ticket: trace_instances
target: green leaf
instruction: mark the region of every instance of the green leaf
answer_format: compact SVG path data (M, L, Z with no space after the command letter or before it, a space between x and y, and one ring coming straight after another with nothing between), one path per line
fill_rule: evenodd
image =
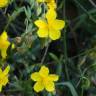
M55 61L59 63L59 59L58 58L55 54L51 53L49 53L50 57Z
M68 87L70 89L72 96L78 96L78 95L73 85L69 82L60 82L62 83L57 83L57 86L61 86L62 85Z

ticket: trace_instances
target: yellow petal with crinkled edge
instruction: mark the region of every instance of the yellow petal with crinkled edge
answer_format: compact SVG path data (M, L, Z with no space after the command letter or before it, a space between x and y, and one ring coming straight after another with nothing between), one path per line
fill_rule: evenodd
M10 45L10 42L6 41L2 42L1 41L0 49L2 58L5 59L6 59L7 54L7 50Z
M8 76L7 76L3 78L2 85L5 86L8 82Z
M49 34L49 38L52 40L56 40L60 38L61 36L61 32L58 30L56 30L50 29Z
M8 65L3 72L3 76L4 74L5 76L9 74L8 73L10 70L10 66Z
M36 82L34 86L34 90L37 92L39 92L43 90L44 88L44 86L42 82Z
M55 90L55 86L54 82L48 81L47 81L44 86L45 86L45 89L49 92L53 92Z
M39 72L39 74L43 77L47 77L49 73L49 69L45 66L42 66Z
M55 19L52 23L52 27L56 30L60 30L64 28L65 26L65 21L56 19L56 21Z
M7 50L3 49L1 49L1 55L3 59L6 59L7 54Z
M53 81L58 81L59 77L59 76L54 74L50 74L48 77L48 80Z
M47 23L45 21L41 20L36 20L35 23L36 26L40 28L46 28L47 27Z
M2 41L6 41L8 38L7 32L5 31L0 35L0 38Z
M2 90L2 86L5 86L8 82L8 73L10 69L10 68L9 64L4 70L5 71L0 70L3 72L0 72L0 93Z
M48 37L48 29L46 28L40 28L39 30L38 28L37 34L39 37L44 38Z
M37 72L35 72L31 74L31 79L34 81L40 81L41 79L40 74Z
M49 9L47 13L46 12L46 17L48 21L48 23L49 23L56 19L57 15L56 11L52 9Z
M8 5L9 1L10 0L0 0L0 8L6 7Z
M7 54L7 50L10 45L10 42L8 40L8 36L6 31L4 31L0 36L0 47L1 55L3 59L6 59Z
M47 5L49 9L54 9L52 10L56 9L57 6L55 0L47 0Z

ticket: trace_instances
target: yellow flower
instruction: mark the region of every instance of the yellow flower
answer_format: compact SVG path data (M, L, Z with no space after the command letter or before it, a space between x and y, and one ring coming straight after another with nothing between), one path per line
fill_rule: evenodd
M49 2L51 3L47 3L48 8L51 9L56 9L57 6L55 2Z
M56 9L57 6L55 0L47 0L47 5L49 9Z
M3 72L1 68L0 71L0 93L2 91L2 87L3 87L4 85L5 87L8 82L8 73L10 69L10 68L9 64L5 69Z
M51 9L50 8L46 14L46 18L47 20L46 21L42 20L37 20L35 21L35 25L39 28L37 32L37 35L42 38L48 38L48 36L51 40L55 40L60 38L61 36L61 32L60 32L65 26L65 22L62 20L60 20L56 19L57 15L55 11L56 10Z
M52 8L52 9L56 9L56 5L55 0L37 0L37 2L41 3L42 2L46 2L49 9Z
M37 2L46 2L46 0L37 0Z
M58 75L53 74L49 74L49 69L47 67L43 66L42 66L39 72L36 72L32 73L31 78L33 81L37 81L36 82L34 86L34 90L37 92L43 91L45 89L49 92L53 92L55 90L55 86L54 81L57 81L59 79Z
M0 8L6 7L8 5L9 1L10 0L0 0Z
M0 50L2 58L5 59L7 55L7 50L10 45L10 42L8 41L8 37L6 32L5 31L1 34L0 39Z
M49 3L53 1L56 1L54 0L37 0L37 2L44 2Z

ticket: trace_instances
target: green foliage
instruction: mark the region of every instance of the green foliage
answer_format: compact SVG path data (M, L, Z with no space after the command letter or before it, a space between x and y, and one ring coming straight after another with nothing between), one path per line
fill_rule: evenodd
M9 76L9 80L8 89L7 87L3 90L2 94L7 94L7 96L39 96L96 96L96 31L96 7L95 0L57 0L57 8L58 18L63 19L66 21L66 27L62 32L62 36L59 40L51 42L50 40L46 39L41 39L36 36L37 29L34 23L34 21L39 18L43 18L46 6L43 4L39 4L34 0L11 0L9 7L1 10L4 15L7 19L7 23L4 27L5 29L3 30L7 30L8 34L14 43L15 44L15 48L12 52L8 52L8 57L5 64L5 61L0 61L0 66L2 62L6 65L6 63L10 65L11 67L11 71ZM52 93L47 93L46 91L39 93L34 92L33 88L34 82L32 82L30 77L31 73L32 73L38 70L42 65L42 64L48 66L51 72L60 76L59 80L56 84L56 92ZM91 5L93 1L94 5Z

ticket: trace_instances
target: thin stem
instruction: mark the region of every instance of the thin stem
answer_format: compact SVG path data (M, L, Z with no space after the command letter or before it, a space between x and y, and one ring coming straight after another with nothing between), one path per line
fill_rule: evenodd
M76 0L73 1L77 4L78 4L78 5L89 17L89 19L95 23L96 23L96 19L90 14L89 14L85 8Z
M10 16L7 24L4 29L4 30L8 30L7 29L9 26L12 20Z
M66 28L64 31L64 52L65 62L66 60L65 65L65 69L67 80L69 80L68 67L67 66L68 64L67 59L68 61L67 50L67 45L66 32ZM65 6L66 0L64 0L64 6L63 10L64 14L64 21L65 19Z
M43 64L47 54L49 46L49 43L46 48L43 56L41 62L41 64Z
M90 53L91 51L96 50L96 47L92 47L94 48L88 49L88 50L81 53L75 56L68 58L72 60L83 55Z
M82 14L71 21L71 22L75 22L83 18L85 19L87 15L85 14L87 13L84 13ZM94 9L89 10L88 13L89 14L94 14L96 11L95 7ZM84 21L84 20L83 19L83 21Z
M91 4L92 5L96 8L96 4L92 1L94 0L89 0L89 1Z
M8 30L7 29L12 21L14 21L17 16L22 12L24 11L24 7L23 7L19 9L18 10L13 12L11 16L8 18L8 22L4 29L4 30Z
M66 30L64 33L64 52L65 62L66 60L65 65L65 69L67 80L69 80L68 67L67 69L68 61L67 63L68 58L67 53L67 45L66 34Z
M81 96L83 96L83 93L84 91L82 87L81 92Z

